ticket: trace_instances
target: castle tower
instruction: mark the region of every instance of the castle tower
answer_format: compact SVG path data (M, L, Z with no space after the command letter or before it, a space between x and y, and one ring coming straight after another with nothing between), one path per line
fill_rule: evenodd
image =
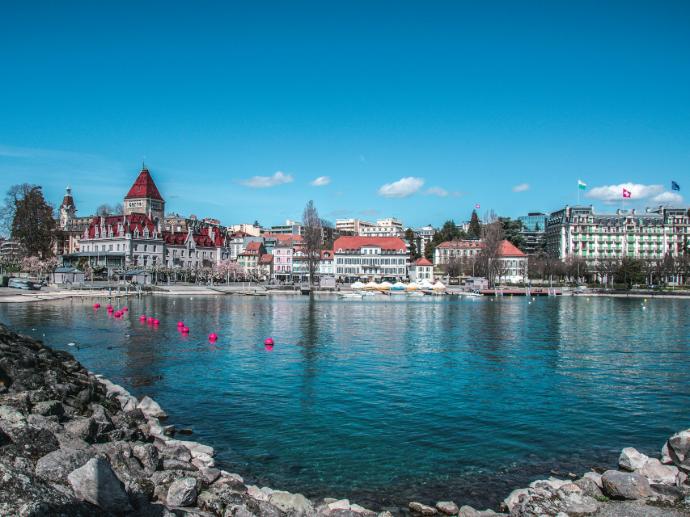
M59 209L59 224L61 229L66 229L69 225L70 221L76 217L76 212L77 210L71 193L71 189L68 185L66 188L66 192L61 205Z
M165 203L154 182L148 169L144 165L139 175L125 197L124 202L124 215L137 214L146 214L154 223L163 222Z

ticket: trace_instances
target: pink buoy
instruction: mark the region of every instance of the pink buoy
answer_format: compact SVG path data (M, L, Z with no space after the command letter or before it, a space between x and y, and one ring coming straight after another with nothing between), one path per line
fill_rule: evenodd
M182 327L181 331L185 334L189 333L190 329L188 327L184 326L185 327Z
M158 326L160 322L159 321L158 319L154 319L153 322L154 325L157 326Z
M153 324L154 320L154 318L152 317L148 317L147 321L149 322L147 323Z
M182 321L178 321L177 323L177 327L180 328L184 327L184 323Z
M94 309L98 309L100 308L100 304L98 303L94 303L93 307Z
M111 306L113 305L108 305L107 307L107 311L112 313L114 310L115 309Z
M122 315L121 311L115 311L114 315L116 318L120 318Z
M128 312L128 306L127 308L126 306L122 308L123 313L124 312Z
M139 320L143 322L146 321L147 318L146 315L141 315L139 318Z
M274 341L273 339L269 337L270 338L266 338L264 342L264 345L268 346L272 346L274 345Z
M212 333L208 335L209 341L213 342L217 340L218 339L218 335L216 333Z

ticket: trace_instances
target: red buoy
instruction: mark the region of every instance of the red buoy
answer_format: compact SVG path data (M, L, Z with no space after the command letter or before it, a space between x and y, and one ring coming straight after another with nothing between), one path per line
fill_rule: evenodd
M128 306L127 308L126 306L122 308L123 313L124 312L127 312L128 310Z
M153 321L153 325L158 326L160 322L159 321L158 319L154 319Z
M264 345L268 346L272 346L274 345L274 341L273 339L269 337L270 338L266 338L264 342Z
M208 335L209 341L213 342L217 340L218 339L218 335L216 333L212 333Z
M189 333L190 329L188 327L184 326L185 327L182 327L181 331L185 334Z
M99 309L100 307L100 303L94 303L93 308L95 309Z
M147 318L145 314L144 316L143 313L139 318L139 320L143 322L146 321Z
M177 323L177 327L180 328L184 327L184 325L183 321L178 321Z
M114 310L112 306L113 305L108 305L107 307L107 311L109 312L113 312Z

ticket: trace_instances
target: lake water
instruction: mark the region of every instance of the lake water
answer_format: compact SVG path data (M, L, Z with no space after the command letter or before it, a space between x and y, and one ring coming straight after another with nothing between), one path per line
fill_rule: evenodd
M120 321L107 316L105 309L94 311L90 301L73 300L31 304L0 304L0 320L59 349L69 350L89 369L103 374L139 395L147 394L158 400L170 415L170 423L194 429L193 439L215 446L220 464L252 481L313 496L347 497L374 508L443 499L482 506L494 505L512 489L555 470L581 473L593 465L613 465L622 446L631 446L656 455L668 434L690 426L690 322L688 301L597 298L548 298L460 299L453 297L429 297L405 300L344 300L293 296L251 297L228 296L183 298L150 297L129 302L130 314ZM138 321L139 313L153 314L162 321L158 329ZM175 325L180 318L192 329L188 338L179 334ZM277 341L272 351L265 350L263 340L270 335ZM206 336L214 330L221 338L213 346Z

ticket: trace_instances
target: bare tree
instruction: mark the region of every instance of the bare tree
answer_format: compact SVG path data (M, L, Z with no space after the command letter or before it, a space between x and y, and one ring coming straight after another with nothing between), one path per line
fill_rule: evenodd
M104 217L114 215L123 215L123 204L119 203L113 206L106 204L101 204L96 210L96 215Z
M495 285L496 278L500 276L502 265L499 259L502 243L504 239L504 234L502 226L499 222L493 222L482 226L482 235L483 247L477 259L480 270L486 277L491 288Z
M313 285L316 272L319 264L323 241L322 223L317 210L311 199L304 208L303 217L303 251L305 255L307 263L309 276L309 286Z
M597 271L604 282L604 285L607 286L612 284L615 276L619 269L620 265L620 261L615 258L611 257L607 257L605 258L601 258L597 263Z
M455 257L451 257L444 267L446 274L450 277L457 277L463 274L464 265L460 258Z

